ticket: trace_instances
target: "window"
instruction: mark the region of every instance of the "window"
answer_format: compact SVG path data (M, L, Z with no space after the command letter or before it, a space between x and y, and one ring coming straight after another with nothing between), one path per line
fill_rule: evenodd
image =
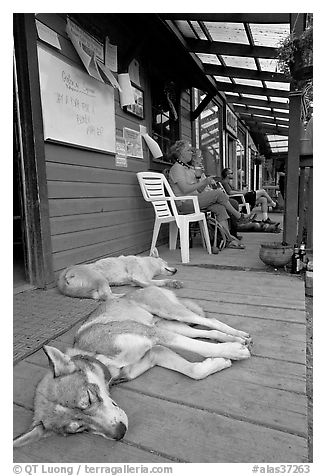
M152 137L159 145L163 153L163 158L155 159L155 161L164 162L169 162L168 156L169 150L172 144L179 139L179 114L180 94L174 83L170 82L165 84L161 81L152 81Z
M212 101L211 101L200 115L196 122L196 147L199 147L202 151L204 159L204 165L206 173L212 175L219 175L220 177L222 167L221 154L221 119L222 109L219 105ZM195 107L197 107L206 95L195 89Z

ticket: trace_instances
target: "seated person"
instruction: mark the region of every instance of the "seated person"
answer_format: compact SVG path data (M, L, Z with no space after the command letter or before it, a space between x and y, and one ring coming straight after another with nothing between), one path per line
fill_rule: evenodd
M229 214L235 216L238 223L247 223L251 220L249 215L245 215L236 210L231 204L227 195L221 190L205 190L208 185L213 185L216 181L210 177L196 179L195 170L191 163L193 156L192 148L190 143L184 140L179 140L170 148L170 154L176 163L170 168L169 180L171 187L176 196L187 195L197 195L200 209L204 211L208 210L214 212L219 223L230 237L230 247L244 248L230 235L228 223ZM194 213L193 205L189 200L182 201L181 199L177 206L181 213Z
M276 207L276 204L265 190L261 189L256 191L242 192L244 191L233 189L231 183L233 179L233 171L229 168L224 168L221 174L222 178L221 182L227 194L230 196L233 194L243 193L245 199L246 202L249 203L251 209L257 205L261 205L262 215L262 219L263 223L272 224L277 223L273 221L268 217L268 206Z
M200 149L193 149L193 155L192 164L194 168L197 180L206 178L204 171L202 153ZM242 240L243 237L237 233L237 218L233 215L229 213L230 234L238 240ZM232 206L239 212L239 203L236 199L229 197L229 200ZM217 183L210 185L206 186L205 190L209 190L218 188Z

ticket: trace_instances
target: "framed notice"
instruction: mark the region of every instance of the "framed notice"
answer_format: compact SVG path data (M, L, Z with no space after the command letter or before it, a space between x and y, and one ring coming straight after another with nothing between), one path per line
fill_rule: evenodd
M40 76L42 109L45 140L52 140L74 145L115 153L115 134L116 130L115 123L114 94L112 86L98 81L76 66L61 59L58 55L39 47L38 53Z
M226 104L225 124L226 130L236 137L237 137L237 117L230 107L227 105Z
M132 85L134 96L135 103L130 105L127 105L123 107L124 111L137 117L141 119L144 119L144 91L136 85L132 84Z

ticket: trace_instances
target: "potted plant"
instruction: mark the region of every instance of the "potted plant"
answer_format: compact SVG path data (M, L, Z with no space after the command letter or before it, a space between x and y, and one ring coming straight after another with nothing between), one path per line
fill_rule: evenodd
M313 27L312 23L303 31L302 35L297 35L293 32L280 42L278 49L278 55L277 59L280 70L290 78L296 80L306 80L312 78L313 72Z

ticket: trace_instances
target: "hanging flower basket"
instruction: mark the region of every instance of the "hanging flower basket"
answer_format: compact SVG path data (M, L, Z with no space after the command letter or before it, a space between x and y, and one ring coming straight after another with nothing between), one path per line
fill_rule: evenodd
M294 80L307 80L313 78L313 27L311 24L300 36L296 36L292 33L285 38L280 44L278 48L278 64L281 71L290 78Z

